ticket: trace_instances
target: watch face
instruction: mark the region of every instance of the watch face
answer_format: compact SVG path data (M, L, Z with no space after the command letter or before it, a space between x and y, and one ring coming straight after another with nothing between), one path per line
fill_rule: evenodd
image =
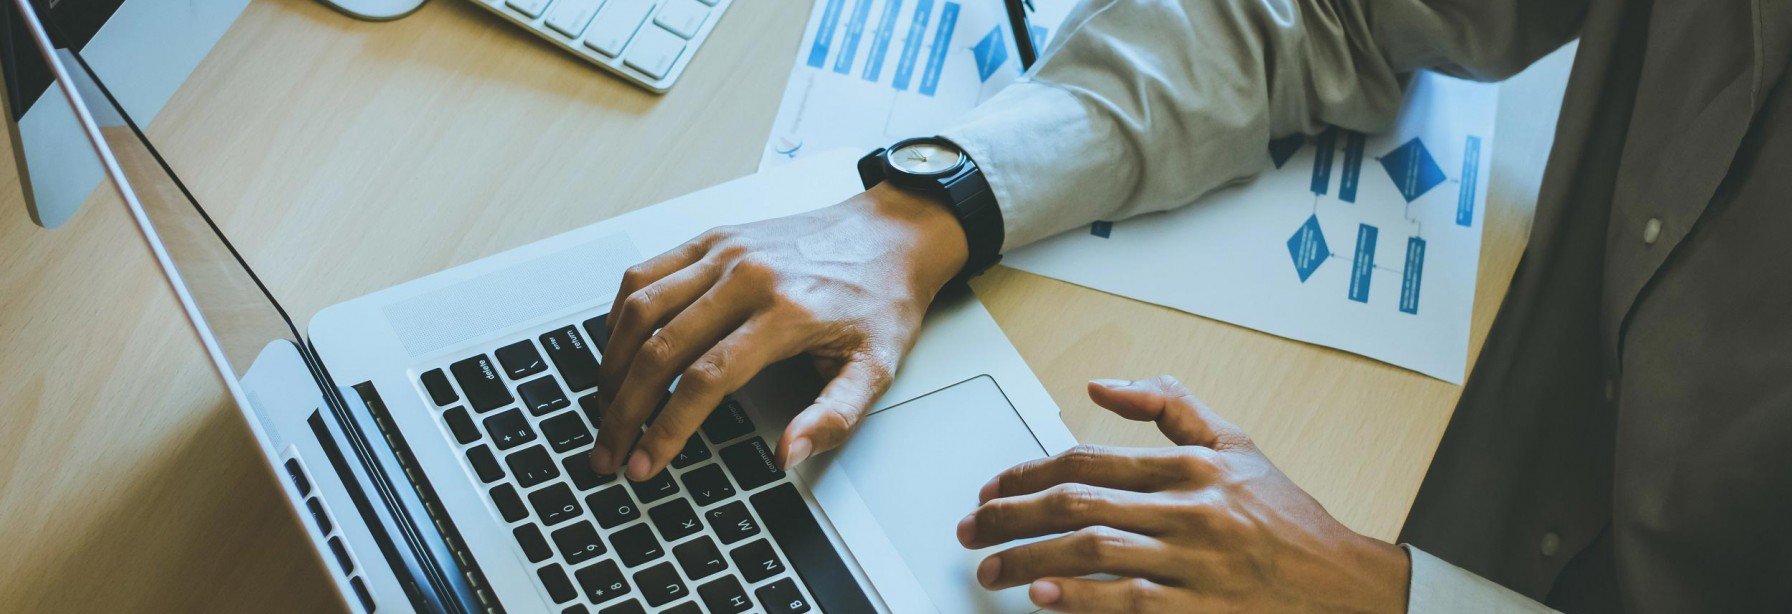
M949 144L925 141L907 143L890 152L888 158L891 164L896 170L911 174L922 175L934 175L951 169L962 163L963 155L959 150Z

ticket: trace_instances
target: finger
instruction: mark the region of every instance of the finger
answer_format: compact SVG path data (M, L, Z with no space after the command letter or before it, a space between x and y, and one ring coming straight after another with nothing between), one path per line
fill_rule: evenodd
M1049 578L1033 582L1029 588L1029 598L1037 605L1053 611L1091 614L1180 611L1198 611L1193 603L1178 603L1180 595L1177 590L1145 579L1131 578L1112 580L1100 580L1076 578Z
M1040 492L1015 497L995 499L980 506L959 522L956 535L963 546L974 549L1021 539L1068 532L1093 526L1104 526L1149 535L1161 534L1177 528L1173 516L1153 495L1078 484L1062 484Z
M1169 485L1200 477L1200 467L1188 462L1186 451L1175 448L1112 448L1084 444L1047 458L1024 462L1000 473L983 486L979 493L979 504L998 498L1018 496L1038 492L1059 484L1076 483L1124 490L1146 492L1160 490Z
M612 313L623 305L628 297L669 275L699 262L721 234L715 230L711 230L659 255L631 267L625 271L612 304ZM612 332L616 329L616 317L607 317L605 325Z
M834 449L846 441L879 396L890 387L895 367L885 360L860 356L844 364L812 404L791 420L780 439L777 454L784 469L790 469L815 454Z
M674 459L707 416L722 402L723 397L736 391L771 363L793 356L805 349L795 344L797 340L775 331L787 331L788 327L755 324L761 319L751 320L710 349L683 371L668 403L642 437L628 462L627 473L629 479L639 481L656 474Z
M1218 449L1250 445L1250 440L1239 427L1221 418L1198 399L1173 377L1159 376L1146 380L1132 381L1103 379L1090 381L1088 388L1091 399L1098 405L1131 420L1155 422L1162 433L1177 445L1195 445Z
M1185 566L1176 561L1175 553L1157 539L1107 527L1096 526L1078 530L1068 535L1011 548L985 558L977 569L978 582L986 588L997 589L1028 584L1039 579L1053 577L1075 577L1101 573L1132 577L1153 578L1167 577L1172 571Z
M596 468L602 473L615 473L621 469L641 426L664 397L674 376L740 325L745 316L745 309L735 295L740 291L726 283L713 288L646 341L630 366L621 386L612 401L604 404L603 413L604 428L600 429L593 457L608 456L610 464Z
M613 400L629 367L643 344L656 330L687 309L715 284L723 267L700 262L672 273L619 299L613 305L611 315L605 323L611 328L599 370L601 389L606 400Z

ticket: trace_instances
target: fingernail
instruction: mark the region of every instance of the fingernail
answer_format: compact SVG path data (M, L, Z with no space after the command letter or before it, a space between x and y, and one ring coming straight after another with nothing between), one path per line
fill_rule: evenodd
M976 573L978 581L985 587L993 587L999 574L1001 566L1000 558L996 556L992 556L984 559L980 564Z
M601 444L597 444L590 453L591 464L594 470L601 474L605 474L614 473L613 460L613 454L608 448Z
M1092 379L1090 383L1108 389L1121 388L1130 385L1132 382L1128 380L1109 378Z
M638 482L648 479L651 462L643 451L637 450L633 452L628 461L627 468L627 475L630 480Z
M974 512L965 517L957 524L956 531L956 535L961 544L967 547L971 544L975 531Z
M812 445L807 438L797 438L789 445L787 461L785 465L784 469L788 470L805 461L810 455L812 451Z
M979 504L986 503L995 498L999 490L999 477L993 478L980 488L979 495Z
M1061 588L1054 582L1046 580L1039 580L1032 583L1029 589L1029 597L1035 604L1043 606L1055 603L1061 598Z

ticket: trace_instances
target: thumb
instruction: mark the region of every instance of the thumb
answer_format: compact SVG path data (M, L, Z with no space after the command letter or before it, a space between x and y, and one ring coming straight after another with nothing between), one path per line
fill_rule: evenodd
M845 442L871 408L872 404L891 385L893 370L880 362L864 356L845 363L812 404L791 420L780 439L777 454L785 470L793 467L815 454L832 450Z
M1130 420L1155 422L1162 433L1176 445L1195 445L1220 450L1251 445L1249 439L1240 428L1220 417L1195 397L1175 378L1165 375L1143 380L1132 381L1113 379L1099 379L1089 382L1088 393L1096 404Z

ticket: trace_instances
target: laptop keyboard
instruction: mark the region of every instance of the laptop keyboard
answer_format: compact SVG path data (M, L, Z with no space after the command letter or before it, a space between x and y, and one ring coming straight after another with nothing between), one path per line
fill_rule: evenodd
M601 317L547 331L422 373L419 378L428 397L440 409L439 422L449 441L457 445L499 519L509 526L520 557L532 565L543 595L569 612L808 612L815 601L855 608L864 598L796 489L777 466L772 451L738 402L728 398L704 423L664 473L640 483L593 471L587 459L602 421L596 405L598 355L587 341L602 324Z

